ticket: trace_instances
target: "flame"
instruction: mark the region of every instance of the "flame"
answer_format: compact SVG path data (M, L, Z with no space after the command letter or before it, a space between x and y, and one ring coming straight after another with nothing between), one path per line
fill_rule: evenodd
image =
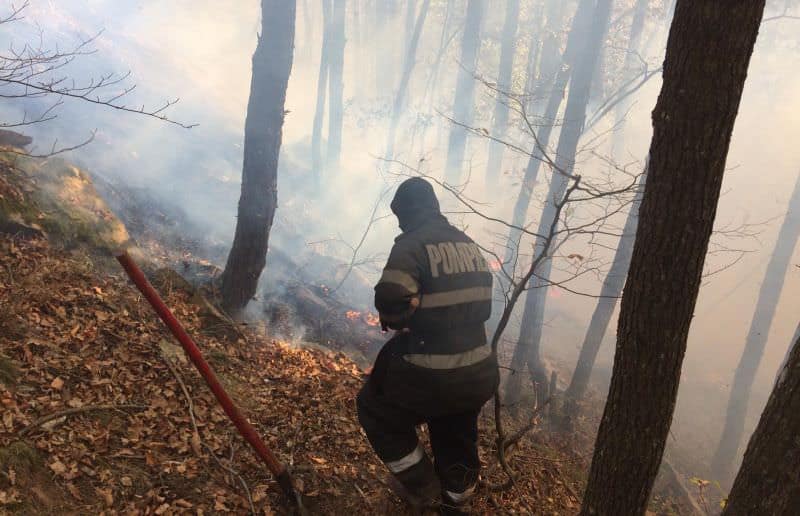
M352 310L348 310L345 314L346 318L352 321L360 320L369 326L373 326L376 327L380 325L380 320L379 316L373 313L369 312L363 312Z
M502 265L500 261L496 259L488 260L488 264L491 271L496 272L500 271L502 267Z
M367 325L376 327L380 325L380 319L378 315L371 313L367 313L365 317L365 321Z

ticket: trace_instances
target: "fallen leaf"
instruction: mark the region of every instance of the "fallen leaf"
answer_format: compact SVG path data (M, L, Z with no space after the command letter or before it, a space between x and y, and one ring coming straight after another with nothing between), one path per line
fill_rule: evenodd
M67 468L60 460L56 459L53 463L49 464L49 466L52 471L58 475L63 475L67 470Z

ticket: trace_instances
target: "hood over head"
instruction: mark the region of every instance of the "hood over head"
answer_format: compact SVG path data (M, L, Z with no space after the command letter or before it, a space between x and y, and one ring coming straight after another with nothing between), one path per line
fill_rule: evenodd
M434 218L442 218L439 203L431 184L423 178L415 177L406 180L400 184L390 205L393 213L397 216L401 230L405 232L415 229L427 220Z

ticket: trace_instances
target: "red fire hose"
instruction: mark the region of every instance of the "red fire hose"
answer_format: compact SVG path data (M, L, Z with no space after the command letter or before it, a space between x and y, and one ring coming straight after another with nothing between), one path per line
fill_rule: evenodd
M267 447L254 428L245 418L219 382L209 364L205 361L199 348L178 321L146 278L143 273L126 251L122 251L115 256L133 282L152 306L160 318L179 342L192 361L239 432L252 447L276 478L283 491L290 499L298 504L298 508L303 512L299 495L294 486L291 475L285 465L281 463Z

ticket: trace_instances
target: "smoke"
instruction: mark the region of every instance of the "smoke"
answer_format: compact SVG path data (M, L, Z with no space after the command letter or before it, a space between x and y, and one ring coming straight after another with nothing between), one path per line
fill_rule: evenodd
M232 238L239 192L244 121L250 82L250 62L259 26L260 6L257 0L214 2L207 0L32 0L26 19L14 25L14 33L0 35L0 43L31 41L40 26L46 45L61 45L97 34L96 53L78 61L67 71L78 78L131 70L132 104L155 106L170 98L182 99L169 113L171 118L200 125L190 130L67 100L55 121L27 129L44 149L56 138L68 144L98 128L97 141L69 157L94 174L148 188L177 205L214 240L225 246ZM800 163L795 143L800 110L796 97L800 82L794 33L798 22L788 19L765 23L752 62L732 144L718 217L720 224L773 221L759 229L758 241L740 244L750 251L733 267L705 279L692 328L676 415L675 435L680 443L701 450L716 444L733 371L740 356L759 287ZM354 30L356 15L349 11L345 71L345 121L341 169L325 171L318 188L310 168L310 135L315 105L322 18L316 2L298 1L296 52L289 88L279 178L279 208L272 240L274 248L332 278L343 271L381 193L399 181L399 167L381 161L393 92L391 84L400 73L404 16L378 25L370 9L359 12L358 34ZM399 160L437 176L442 173L449 125L439 113L449 114L458 62L458 37L449 41L435 91L427 91L445 23L444 2L433 2L423 33L395 150ZM548 301L543 356L572 368L596 299L561 291ZM753 393L749 426L754 427L798 321L793 307L800 306L800 268L791 267ZM495 196L483 187L487 141L474 137L468 141L465 167L473 179L464 192L495 215L508 219L527 158L507 151ZM643 164L651 136L650 114L661 87L658 76L639 91L626 120L625 160L634 172ZM363 257L385 257L398 230L386 198L359 254ZM609 171L601 155L608 155L610 121L592 130L591 137L598 143L580 154L578 168L587 177L601 177ZM478 72L490 81L496 69L502 9L488 10ZM467 228L476 239L499 252L497 234L506 231L470 215L450 214L451 219ZM369 285L382 264L360 266L343 292L360 306L369 304ZM664 21L649 19L643 39L651 42L643 57L653 66L660 66L666 37ZM480 84L476 90L476 126L490 128L493 96ZM585 239L567 245L562 254L592 255L606 263L613 257L611 250L589 250ZM531 12L524 1L518 52L523 53L532 26ZM587 293L599 292L602 274L583 276L573 287ZM597 379L611 368L613 335L609 335L599 360ZM0 112L6 119L19 117L25 106L3 101ZM508 137L526 147L533 144L523 131L513 129ZM393 58L377 62L373 50L377 44L391 50ZM515 87L520 88L524 59L518 56L515 66ZM709 256L710 268L726 264L730 256ZM541 201L547 180L540 181L535 196ZM456 31L462 22L457 12L449 30ZM277 279L268 270L265 281L274 286ZM441 189L445 205L458 208ZM337 259L326 266L319 254ZM607 56L620 52L609 45ZM621 228L624 213L614 223ZM800 264L798 250L792 264Z

